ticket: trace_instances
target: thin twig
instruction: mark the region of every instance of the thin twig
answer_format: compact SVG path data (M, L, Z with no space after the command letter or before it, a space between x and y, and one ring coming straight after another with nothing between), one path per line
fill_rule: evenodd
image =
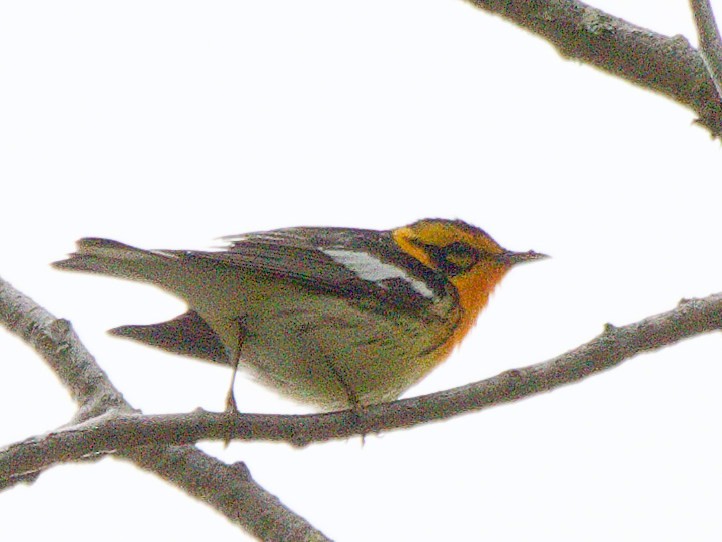
M486 380L445 391L386 404L367 407L362 415L352 411L303 416L213 413L200 410L187 414L153 415L113 413L37 438L11 445L0 452L0 479L34 472L56 463L77 460L92 454L111 453L153 443L188 444L199 440L226 439L283 441L298 445L408 427L506 403L551 390L582 379L615 366L642 352L660 348L690 337L722 328L722 294L715 294L703 299L685 300L674 309L622 327L606 326L602 334L589 342L546 362L508 371Z
M160 439L151 446L126 447L119 455L152 472L213 507L234 523L262 540L319 541L329 540L304 519L286 507L275 497L255 482L244 464L227 465L192 446L184 447L161 445L166 440ZM0 278L0 323L35 349L54 371L80 407L76 421L95 420L121 415L132 415L136 412L112 385L105 374L85 348L66 320L59 320ZM37 470L30 469L16 457L11 457L0 487L6 488L18 482L32 481ZM92 451L84 456L91 456L96 454ZM101 446L101 453L109 451Z
M700 54L711 77L714 82L718 95L722 98L722 41L709 0L690 0L691 9L693 13L698 36Z
M698 116L698 122L706 127L716 137L722 136L722 101L700 55L683 36L668 37L636 25L575 0L467 0L480 9L496 14L541 37L554 46L563 57L578 60L649 90L662 94L691 109Z

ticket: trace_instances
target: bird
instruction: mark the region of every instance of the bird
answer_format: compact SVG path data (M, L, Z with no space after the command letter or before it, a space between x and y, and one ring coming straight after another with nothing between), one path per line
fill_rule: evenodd
M292 399L324 411L354 409L394 400L443 362L468 333L489 300L490 295L512 266L549 257L536 251L516 252L505 249L483 230L459 219L427 218L397 228L384 230L332 227L292 227L222 237L223 246L213 250L144 250L106 238L80 238L75 252L51 265L60 269L107 275L152 284L186 302L188 311L169 321L148 325L127 325L111 329L110 333L178 354L227 365L249 371L259 382ZM232 384L227 401L228 408L237 409Z

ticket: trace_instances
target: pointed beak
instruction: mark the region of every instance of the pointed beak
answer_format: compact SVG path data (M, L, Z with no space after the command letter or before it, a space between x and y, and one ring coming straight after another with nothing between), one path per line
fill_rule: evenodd
M548 255L536 252L532 250L527 252L521 252L507 251L499 255L499 261L504 264L511 266L526 262L550 258Z

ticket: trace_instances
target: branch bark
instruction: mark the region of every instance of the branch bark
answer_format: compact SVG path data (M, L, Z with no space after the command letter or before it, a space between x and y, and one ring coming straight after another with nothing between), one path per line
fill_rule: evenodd
M286 507L274 496L257 484L244 464L227 465L192 446L179 446L158 445L162 440L153 442L137 440L135 446L116 452L120 456L157 475L214 508L232 522L262 540L323 541L328 539L304 519ZM76 423L138 412L127 403L83 345L66 320L58 319L0 278L0 323L35 349L60 379L80 408L74 419ZM16 483L34 480L38 470L29 469L16 457L10 458L0 487L6 488ZM109 452L105 449L84 454L80 459ZM42 438L28 441L42 442ZM134 438L126 432L126 437Z
M683 36L668 37L636 25L575 0L467 0L474 6L502 17L548 41L563 57L584 62L610 74L667 97L691 109L697 115L697 122L705 126L717 138L722 134L722 103L701 56Z
M722 328L722 293L701 299L684 300L674 309L622 327L607 325L600 336L572 350L545 362L507 371L489 379L445 391L386 404L367 407L361 415L350 411L305 416L214 413L201 410L186 414L144 415L127 410L113 411L43 436L11 445L0 452L0 479L6 480L36 472L57 463L78 460L99 454L118 453L128 455L140 447L160 443L171 445L189 444L200 440L225 439L282 441L301 446L311 443L409 427L503 404L541 393L578 381L619 364L643 352L664 347L690 337Z
M696 25L701 56L717 90L718 96L722 96L722 42L712 9L709 0L690 0L690 3Z

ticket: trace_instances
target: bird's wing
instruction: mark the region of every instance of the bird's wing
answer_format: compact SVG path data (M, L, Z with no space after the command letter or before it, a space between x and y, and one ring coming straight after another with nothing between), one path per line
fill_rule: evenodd
M445 279L413 258L407 257L392 246L393 241L388 232L339 228L310 228L290 228L223 238L229 244L217 251L161 251L180 258L199 259L216 264L227 265L280 280L301 284L306 288L364 303L373 302L380 311L402 308L421 315L427 313L426 309L441 297L449 294L449 284Z
M173 250L144 250L106 239L87 238L79 240L77 251L67 259L53 264L59 268L118 276L163 285L164 266L200 260L212 266L229 266L277 281L288 281L319 292L341 298L365 311L374 312L383 318L396 319L399 310L423 327L427 324L453 330L459 317L457 305L448 301L456 292L445 278L397 249L389 232L338 228L290 228L223 238L227 246L215 251ZM216 333L193 309L185 314L171 321L143 326L123 326L110 332L181 354L228 364L225 348Z

